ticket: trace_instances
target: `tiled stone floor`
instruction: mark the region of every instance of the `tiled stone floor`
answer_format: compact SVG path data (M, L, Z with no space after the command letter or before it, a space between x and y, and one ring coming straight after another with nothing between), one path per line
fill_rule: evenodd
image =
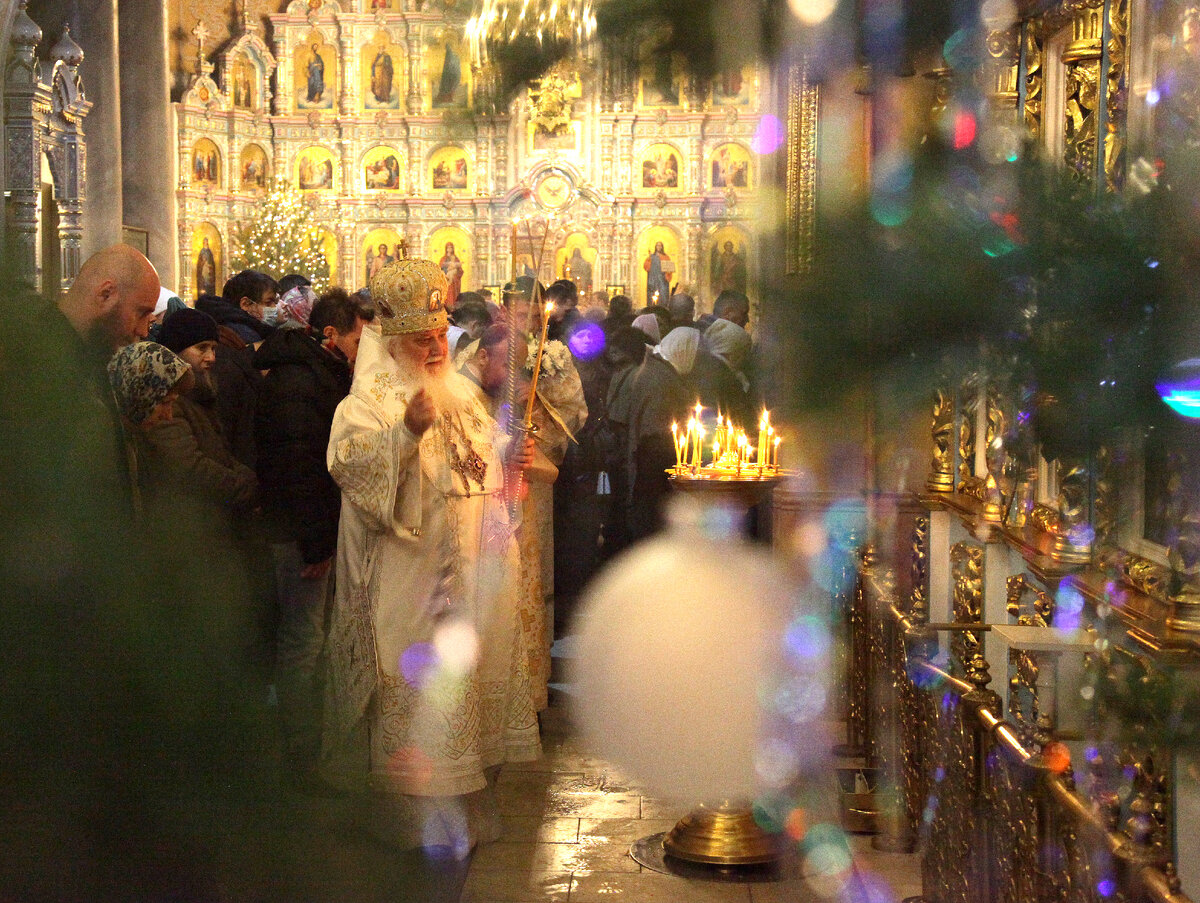
M498 841L480 846L467 861L433 861L419 851L401 852L379 842L364 827L353 800L318 800L277 791L277 776L264 783L259 804L231 821L217 868L220 890L215 898L232 903L524 903L615 903L806 903L830 899L842 903L890 903L920 892L919 857L875 852L867 835L848 838L856 867L847 892L839 894L805 873L799 862L788 868L788 879L770 883L738 884L686 879L641 868L627 853L636 839L668 830L688 809L665 802L582 749L568 722L568 698L561 688L552 692L552 705L543 718L544 757L536 762L503 767L496 787L503 832ZM824 799L809 811L810 823L837 821L833 767Z
M886 903L920 893L919 857L873 851L868 835L849 836L856 871L841 895L820 881L804 877L805 868L794 862L785 881L756 883L730 883L688 879L644 869L628 855L633 841L669 829L688 811L656 799L605 762L588 755L571 734L565 694L557 691L543 720L544 758L538 762L504 767L497 790L504 832L498 842L479 847L469 863L460 903L540 903L554 900L569 903L611 903L622 899L638 903L798 903L833 899L856 903ZM811 813L816 820L836 821L836 799L831 771L827 813Z

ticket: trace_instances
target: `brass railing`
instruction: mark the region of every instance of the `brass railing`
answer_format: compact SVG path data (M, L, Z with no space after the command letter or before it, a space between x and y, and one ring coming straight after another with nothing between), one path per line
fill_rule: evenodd
M937 627L962 631L964 624L930 625L920 595L902 604L891 575L867 551L852 599L861 615L850 618L855 642L868 654L848 656L849 686L864 688L864 744L868 765L878 768L878 797L881 807L877 848L921 852L924 896L931 903L1102 903L1111 899L1131 903L1190 903L1180 889L1169 847L1153 827L1153 781L1134 779L1124 799L1103 776L1113 770L1099 752L1088 758L1085 787L1077 787L1066 745L1057 741L1045 719L1032 732L1005 719L999 696L988 688L992 676L981 649L951 668L965 671L965 680L937 664Z

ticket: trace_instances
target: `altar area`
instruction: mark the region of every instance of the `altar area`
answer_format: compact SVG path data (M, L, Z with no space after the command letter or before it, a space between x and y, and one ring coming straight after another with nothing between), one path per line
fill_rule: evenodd
M178 147L179 294L187 299L221 284L238 267L238 235L275 178L302 191L320 231L316 240L328 264L330 281L352 290L365 285L372 264L393 255L401 242L428 259L459 258L463 290L501 285L511 277L513 222L534 215L553 218L554 235L537 271L542 282L571 277L583 292L627 293L638 307L651 301L650 270L656 253L670 285L694 293L705 311L722 288L748 289L761 265L750 224L760 210L761 189L771 178L755 150L756 133L775 100L770 68L746 64L706 82L687 75L680 55L663 54L638 66L591 49L531 82L507 108L487 110L465 33L470 5L448 0L294 0L286 4L247 0L237 9L191 3L172 6ZM535 261L518 254L517 269L536 268Z

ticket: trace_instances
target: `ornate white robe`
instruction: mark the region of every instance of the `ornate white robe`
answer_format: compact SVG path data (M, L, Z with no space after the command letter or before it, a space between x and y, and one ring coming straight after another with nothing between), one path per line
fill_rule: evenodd
M366 723L370 749L370 780L373 787L421 797L463 795L485 787L484 769L509 761L527 761L540 755L537 721L530 695L528 656L517 620L517 548L501 494L504 476L498 444L504 440L482 405L473 399L451 417L441 414L419 440L404 426L403 415L413 391L403 380L376 329L364 329L351 393L337 409L326 459L343 496L337 555L336 590L327 648L330 668L326 721L327 751L342 744ZM479 641L475 667L436 665L438 629L454 623L470 625ZM468 467L474 452L487 471ZM453 373L448 379L468 383Z

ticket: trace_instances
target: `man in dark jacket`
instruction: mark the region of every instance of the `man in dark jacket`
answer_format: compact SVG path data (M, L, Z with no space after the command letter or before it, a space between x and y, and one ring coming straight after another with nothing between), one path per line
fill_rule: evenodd
M69 290L49 305L21 292L16 278L8 272L0 312L0 594L0 684L5 688L0 705L0 794L6 815L0 831L0 886L6 899L96 901L135 898L133 888L146 878L159 839L150 828L140 735L155 719L138 686L149 660L137 577L141 565L130 529L133 513L122 430L104 367L117 349L147 336L159 290L158 277L146 258L127 245L116 245L90 257Z
M237 458L251 468L255 468L254 418L260 375L252 363L253 350L274 331L273 321L278 295L277 285L271 277L258 271L243 270L227 280L222 290L222 296L200 295L195 308L208 314L221 326L221 336L213 372L218 390L217 406L227 441Z
M374 317L370 309L338 288L319 298L310 314L310 332L300 329L278 330L261 344L254 357L254 367L268 371L260 390L256 424L258 470L275 574L279 616L276 640L276 682L289 776L299 790L320 790L316 769L320 747L320 690L317 665L324 641L326 590L337 537L341 495L326 466L326 451L335 410L350 389L352 370L363 325Z

